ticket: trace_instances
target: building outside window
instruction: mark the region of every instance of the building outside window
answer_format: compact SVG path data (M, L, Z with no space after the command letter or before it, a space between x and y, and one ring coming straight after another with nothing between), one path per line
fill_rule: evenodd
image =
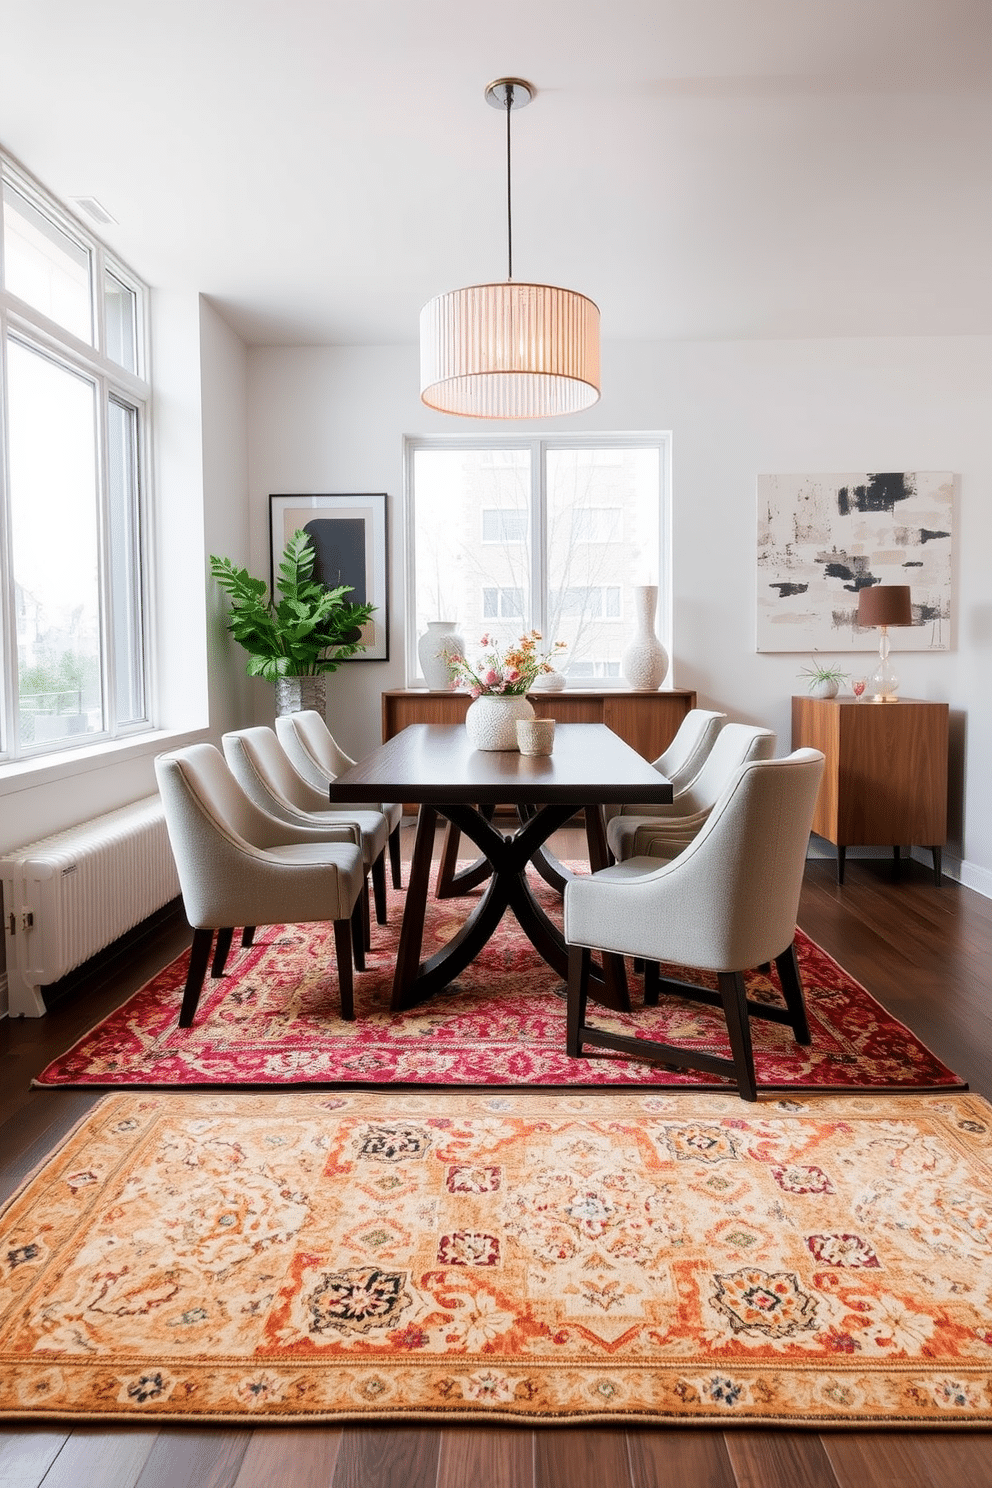
M408 439L406 504L408 680L417 684L416 640L431 619L455 620L471 654L484 632L505 643L534 627L549 641L565 640L567 648L556 663L571 685L621 686L620 658L634 631L632 586L643 583L659 584L659 637L670 651L668 435L601 435L591 436L467 438L463 436Z
M0 758L10 761L139 731L150 726L146 657L145 455L150 388L146 380L145 286L11 161L0 155L0 435L0 640L3 662L0 696Z

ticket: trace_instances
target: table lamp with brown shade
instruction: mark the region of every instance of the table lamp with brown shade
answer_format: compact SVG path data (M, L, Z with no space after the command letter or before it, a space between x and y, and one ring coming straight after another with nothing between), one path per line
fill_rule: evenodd
M889 663L890 644L888 634L888 626L907 626L913 624L910 589L909 585L878 585L860 590L857 623L861 628L880 627L879 666L868 683L873 702L897 701L899 679Z

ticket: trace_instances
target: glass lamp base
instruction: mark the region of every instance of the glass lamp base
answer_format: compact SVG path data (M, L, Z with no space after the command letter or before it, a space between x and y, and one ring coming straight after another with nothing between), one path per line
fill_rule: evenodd
M882 626L879 648L879 665L867 684L873 702L889 702L898 700L899 678L889 662L889 653L890 645L886 627Z

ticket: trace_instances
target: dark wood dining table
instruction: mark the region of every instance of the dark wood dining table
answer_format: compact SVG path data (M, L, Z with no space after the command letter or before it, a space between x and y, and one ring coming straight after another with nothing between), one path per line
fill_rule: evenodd
M567 947L562 932L535 899L525 869L543 853L549 836L579 811L583 812L591 871L608 865L603 806L633 801L664 804L673 800L671 783L604 724L559 724L551 756L524 756L515 751L474 751L463 725L413 725L403 730L330 783L330 802L395 800L418 804L419 814L392 990L392 1010L414 1007L454 979L478 955L509 907L543 959L563 978L567 975ZM492 869L483 894L456 935L441 949L422 962L423 932L437 819L440 814L474 842ZM606 957L590 988L590 996L612 1008L627 1010L630 1005L621 957ZM492 819L496 806L518 807L519 826L507 834Z

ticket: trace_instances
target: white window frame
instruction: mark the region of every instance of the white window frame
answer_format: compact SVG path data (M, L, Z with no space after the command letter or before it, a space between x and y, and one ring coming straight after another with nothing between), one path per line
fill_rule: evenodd
M418 658L415 611L415 577L416 573L414 461L417 450L529 449L531 477L530 587L534 602L534 627L546 635L548 622L545 537L545 510L547 501L546 452L555 449L602 449L657 448L659 453L659 493L657 575L658 592L657 627L659 638L673 659L671 433L667 431L626 431L589 434L557 434L549 436L505 435L408 435L404 437L405 650L407 686L425 687ZM595 690L624 690L626 686L622 676L595 678ZM567 686L580 690L589 686L589 679L568 680Z
M146 285L8 155L0 151L0 181L5 181L91 255L93 344L81 339L3 287L3 232L0 224L0 663L0 766L18 764L133 737L153 730L153 711L151 575L154 567L151 546L151 387L148 379L150 319L149 293ZM104 729L24 747L19 743L18 667L12 548L10 538L6 402L8 338L95 385L101 664ZM139 650L143 692L143 717L117 723L109 548L109 462L107 416L111 398L136 411L138 548L141 573L138 601L142 623ZM136 374L111 360L105 353L104 287L107 272L135 294L138 321Z

